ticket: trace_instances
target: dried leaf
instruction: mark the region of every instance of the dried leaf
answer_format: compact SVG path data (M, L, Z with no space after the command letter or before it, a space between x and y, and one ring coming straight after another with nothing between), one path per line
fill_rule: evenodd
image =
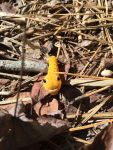
M40 101L46 97L49 93L45 90L42 84L42 78L44 77L41 77L41 81L39 78L39 81L36 81L33 86L31 92L31 96L33 103Z
M81 91L77 88L75 86L67 85L63 85L63 87L61 91L62 95L62 100L65 104L68 100L69 104L73 101L78 97L82 95ZM87 97L85 102L85 97L84 100L81 106L81 110L86 111L89 107L89 97L88 99ZM79 104L80 103L76 102L73 104L73 107L76 107L71 109L70 109L68 105L66 112L68 113L71 113L71 111L74 112L72 111L76 112L77 109L76 108L78 108Z
M11 143L11 147L9 147L13 150L15 150L15 141L16 143L16 147L22 147L38 142L52 138L54 135L59 134L65 131L70 125L68 122L53 118L49 117L45 117L37 118L37 120L30 119L26 117L25 111L25 107L23 104L19 104L18 106L17 115L18 117L16 118L9 114L5 113L4 112L0 110L0 136L1 140L0 145L0 149L8 149L8 148ZM14 112L15 106L11 108L13 110L7 110L10 112Z
M0 88L4 85L8 83L10 80L8 79L0 78Z
M41 116L44 115L52 115L53 116L57 114L61 114L61 109L59 109L60 103L59 101L58 103L58 100L54 98L50 98L49 100L44 102L44 104L41 102L37 103L34 107L35 112L40 116L41 114Z
M11 13L15 14L17 10L16 9L13 5L10 4L12 3L6 2L2 2L4 3L0 4L0 8L3 9L1 10L7 13Z
M78 43L78 46L85 47L89 46L90 44L91 46L92 41L88 40L84 40L80 43Z
M104 130L100 132L94 140L93 143L87 146L82 147L80 150L112 150L113 148L113 125L108 125L110 126L107 126Z
M49 41L45 42L45 43L42 48L42 52L45 53L49 53L53 48L53 42L52 41Z

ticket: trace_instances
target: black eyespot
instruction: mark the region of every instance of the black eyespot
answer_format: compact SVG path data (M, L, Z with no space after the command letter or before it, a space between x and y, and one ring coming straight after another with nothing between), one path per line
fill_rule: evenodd
M46 83L46 80L44 79L43 78L43 82Z
M60 77L57 77L58 82L60 79Z

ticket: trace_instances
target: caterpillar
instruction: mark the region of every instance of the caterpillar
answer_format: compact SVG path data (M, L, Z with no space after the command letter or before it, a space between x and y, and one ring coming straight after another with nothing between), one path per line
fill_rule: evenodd
M55 72L59 72L58 62L56 57L54 56L49 56L49 58L48 65L49 63L47 75L44 77L43 81L43 85L46 91L47 90L51 95L55 95L58 94L59 91L61 87L62 82L61 81L60 75L57 73L53 73Z

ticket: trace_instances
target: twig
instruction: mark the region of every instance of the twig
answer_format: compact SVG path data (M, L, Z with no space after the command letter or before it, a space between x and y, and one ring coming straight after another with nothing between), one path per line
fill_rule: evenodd
M40 60L36 61L25 60L24 65L24 71L27 72L46 72L47 64L43 63L45 62ZM11 71L20 71L21 69L21 61L17 61L5 60L0 60L0 70L4 71L2 70Z
M96 127L100 125L102 125L108 123L112 123L113 121L113 119L106 119L106 120L96 123L88 124L90 125L85 125L80 127L70 128L69 131L72 132L83 130Z
M74 104L73 103L81 100L86 98L90 96L98 93L108 89L109 87L110 89L110 86L107 86L103 87L99 89L89 93L85 93L85 94L76 98L72 101L71 100L70 104Z

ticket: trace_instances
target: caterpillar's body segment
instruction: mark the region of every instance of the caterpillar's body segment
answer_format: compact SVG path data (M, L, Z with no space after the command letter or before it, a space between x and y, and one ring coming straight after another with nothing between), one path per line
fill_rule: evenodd
M58 64L57 59L55 56L51 56L50 55L49 60L48 72L43 81L43 85L45 89L46 90L52 95L56 95L59 91L61 87L61 82L60 75L57 73L53 73L55 72L59 72Z

